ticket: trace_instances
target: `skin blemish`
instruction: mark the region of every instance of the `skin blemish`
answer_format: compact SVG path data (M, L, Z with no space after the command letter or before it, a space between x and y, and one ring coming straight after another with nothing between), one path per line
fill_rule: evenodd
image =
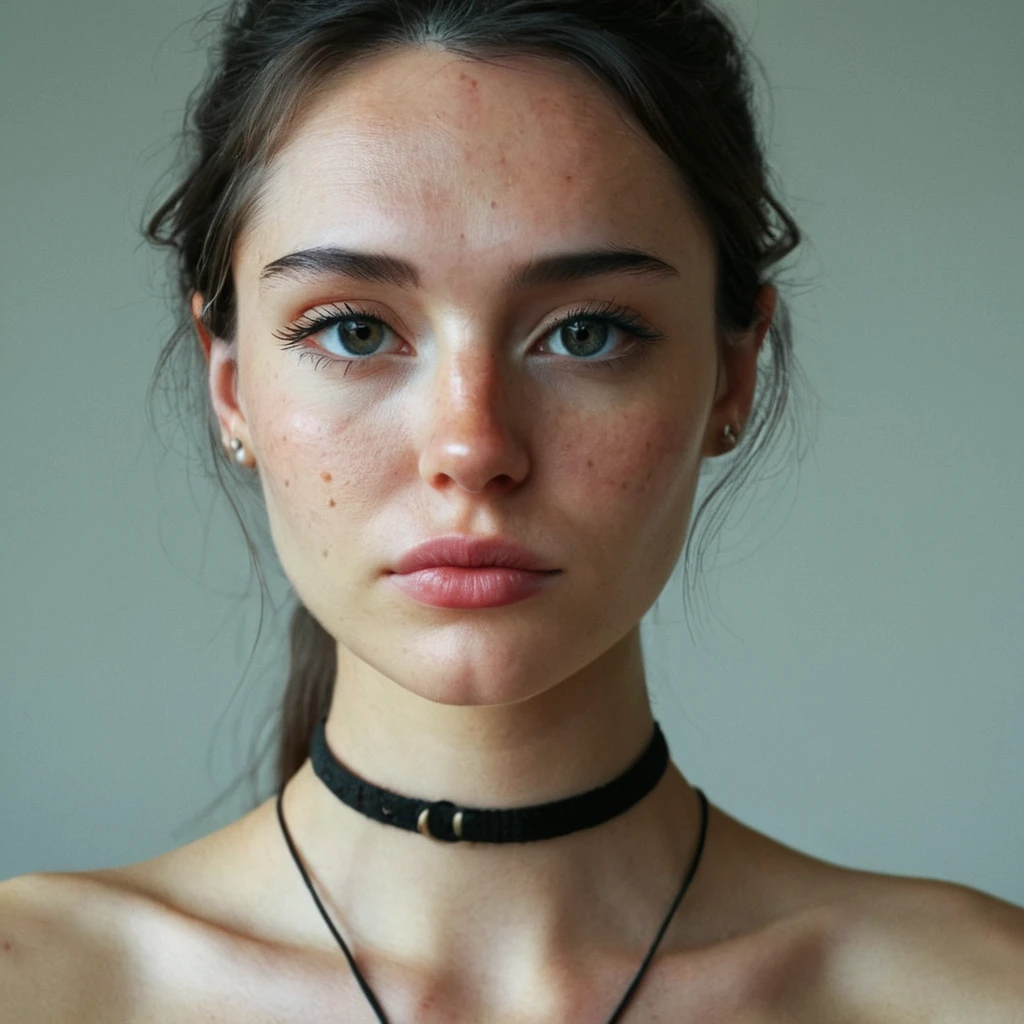
M284 486L287 488L291 487L290 486L290 482L289 480L285 480L284 482Z
M330 483L333 479L332 473L327 472L323 472L321 475L321 479L326 483Z
M326 559L329 557L329 550L325 549L322 553L323 554L323 558Z
M333 508L336 507L336 501L332 498L329 502L329 507Z

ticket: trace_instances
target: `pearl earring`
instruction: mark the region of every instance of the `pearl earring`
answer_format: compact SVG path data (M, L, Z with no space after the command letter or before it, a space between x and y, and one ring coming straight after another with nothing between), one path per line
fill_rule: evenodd
M236 437L232 437L229 442L229 446L234 454L236 461L240 464L244 465L247 460L247 453L241 440Z
M737 444L739 439L735 429L731 424L727 424L723 429L723 435L726 443L733 447Z

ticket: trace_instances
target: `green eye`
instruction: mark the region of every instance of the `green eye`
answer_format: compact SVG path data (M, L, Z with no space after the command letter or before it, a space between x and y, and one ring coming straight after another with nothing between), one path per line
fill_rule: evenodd
M316 338L315 348L321 349L321 358L343 362L352 362L372 357L386 344L388 334L392 329L388 324L374 315L360 313L350 306L346 305L308 314L295 323L275 333L275 337L285 343L284 348L313 348L305 344L307 339Z
M571 355L583 358L593 356L601 352L608 342L610 333L611 323L607 321L577 319L562 325L558 330L559 342L566 350Z
M324 334L334 333L343 349L338 355L368 356L374 354L384 341L386 326L377 321L361 319L348 319L336 323L333 333L325 330Z

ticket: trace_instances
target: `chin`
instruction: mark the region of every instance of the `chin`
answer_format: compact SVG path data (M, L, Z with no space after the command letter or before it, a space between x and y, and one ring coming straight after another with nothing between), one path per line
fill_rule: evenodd
M494 707L521 703L537 696L548 688L539 680L536 672L524 675L509 674L507 664L503 669L496 667L489 671L477 667L460 670L456 667L438 672L417 670L406 675L400 671L389 677L405 690L433 703L456 707ZM557 685L555 680L548 685Z

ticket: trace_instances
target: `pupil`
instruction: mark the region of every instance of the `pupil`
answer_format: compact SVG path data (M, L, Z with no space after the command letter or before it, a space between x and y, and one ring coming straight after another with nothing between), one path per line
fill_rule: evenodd
M358 321L347 321L341 325L344 345L354 354L363 355L371 354L380 345L380 339L374 335L380 330L380 325Z
M566 326L565 330L571 342L563 341L569 351L576 355L582 356L591 355L601 350L606 340L602 331L607 331L607 326L597 327L593 324L585 321L576 321Z

